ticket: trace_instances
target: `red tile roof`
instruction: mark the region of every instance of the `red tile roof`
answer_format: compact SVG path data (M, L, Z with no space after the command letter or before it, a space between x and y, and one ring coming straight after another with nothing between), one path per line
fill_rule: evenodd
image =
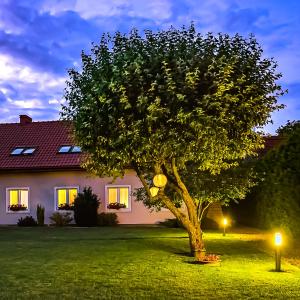
M62 145L75 145L72 136L72 124L67 121L58 121L32 122L22 123L0 124L0 171L9 170L28 170L63 169L80 169L80 163L83 158L83 153L70 153L62 154L57 152ZM36 151L31 155L21 155L15 156L10 154L13 149L20 146L21 147L36 147Z
M262 155L263 155L267 153L270 150L280 145L284 140L285 139L281 136L266 136L264 137L265 143L265 147L258 152Z
M0 171L13 170L41 170L64 169L80 169L80 165L85 155L81 153L58 153L59 148L64 145L74 145L74 141L72 135L72 123L67 121L56 121L32 122L30 118L25 115L20 115L20 123L0 124ZM265 148L259 153L264 155L267 151L280 144L283 138L276 136L265 137ZM36 151L31 155L10 155L11 151L17 147L35 147Z

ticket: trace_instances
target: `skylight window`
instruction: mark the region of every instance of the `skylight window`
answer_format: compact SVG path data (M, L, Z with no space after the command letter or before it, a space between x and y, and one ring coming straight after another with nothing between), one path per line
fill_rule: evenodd
M11 154L14 155L20 155L24 150L24 148L16 148L12 150Z
M18 148L14 148L11 152L11 155L31 155L35 152L36 148L32 147L16 147Z
M82 151L80 146L73 146L71 150L72 153L78 153L82 152Z
M25 149L22 153L23 154L33 154L35 150L35 148L29 148Z
M58 152L61 153L66 153L70 152L71 148L71 146L64 146L60 147L60 148Z
M60 153L81 153L82 151L80 146L61 146L58 151Z

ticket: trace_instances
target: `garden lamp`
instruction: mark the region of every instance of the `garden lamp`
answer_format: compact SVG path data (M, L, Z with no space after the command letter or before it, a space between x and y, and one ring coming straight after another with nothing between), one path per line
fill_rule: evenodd
M281 270L281 252L282 238L282 234L280 232L276 232L274 237L275 249L275 270L276 272L280 272Z
M228 222L227 218L224 218L223 221L223 236L227 235L226 234L226 227L228 223Z

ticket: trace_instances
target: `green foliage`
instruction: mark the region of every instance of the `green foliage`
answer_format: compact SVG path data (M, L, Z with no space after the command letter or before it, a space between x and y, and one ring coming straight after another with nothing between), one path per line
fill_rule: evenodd
M103 213L105 212L98 214L97 219L97 225L100 226L115 226L119 223L118 218L118 216L114 213Z
M79 193L77 197L75 198L74 203L74 217L75 221L78 226L96 226L97 224L97 213L100 203L96 194L93 194L91 187L86 187L83 189L83 193Z
M39 226L44 226L44 218L45 208L38 204L37 207L37 222Z
M118 32L113 36L103 35L99 45L94 45L90 54L82 53L82 71L69 70L69 79L65 93L66 104L62 108L62 118L74 121L74 132L78 143L88 154L83 166L96 175L116 177L123 176L128 168L134 169L143 183L144 189L136 192L137 198L150 207L160 208L167 206L190 233L191 245L196 249L190 249L197 255L203 247L201 234L197 220L202 218L204 212L211 202L219 201L226 205L231 199L237 200L243 197L252 184L252 172L247 163L234 170L244 159L256 154L263 144L263 138L256 129L268 123L271 113L281 108L277 103L278 97L285 93L277 82L282 75L276 72L277 65L273 59L264 58L262 49L253 36L244 38L238 34L232 37L226 34L202 35L192 26L178 30L173 28L155 33L147 29L142 37L137 30L132 30L128 36ZM155 198L150 195L149 187L154 174L162 173L168 177L167 186L159 191ZM178 210L183 200L189 211L185 215ZM240 169L247 176L239 176Z
M274 82L282 76L276 73L276 62L262 57L262 49L251 35L247 40L238 35L231 37L225 34L201 36L192 26L181 30L172 29L158 32L145 31L145 38L141 37L135 29L128 36L117 33L112 37L104 34L99 45L94 45L91 55L82 54L82 73L72 69L69 72L70 77L65 94L66 104L63 108L62 117L75 121L75 132L79 145L90 154L85 165L88 169L101 176L119 176L124 174L124 170L135 163L144 167L151 166L151 162L165 162L176 156L180 161L180 166L184 169L186 163L193 162L199 170L217 173L234 165L236 161L254 153L262 144L261 136L253 128L265 125L271 112L281 107L276 104L277 97L283 93L280 86Z
M30 227L37 226L38 224L35 219L31 216L27 216L23 218L20 218L17 223L18 226L25 227Z
M50 217L50 219L54 225L59 227L64 226L65 226L71 223L73 219L70 212L62 213L58 212L54 212Z
M282 143L280 146L270 151L267 155L257 162L257 168L259 176L261 180L258 186L253 189L244 203L244 207L245 215L249 217L248 224L268 229L277 228L281 228L289 234L296 235L300 233L300 127L299 122L288 122L287 126L281 127L278 131L283 138ZM241 221L245 221L243 218Z
M170 228L181 228L183 227L179 220L175 218L169 218L171 219L167 219L158 223L159 225Z
M219 229L220 227L220 226L217 222L212 219L205 217L204 217L201 223L202 228L205 230Z
M281 136L288 136L294 132L296 130L300 128L300 120L296 121L297 120L291 121L289 120L286 125L284 125L278 128L276 132Z

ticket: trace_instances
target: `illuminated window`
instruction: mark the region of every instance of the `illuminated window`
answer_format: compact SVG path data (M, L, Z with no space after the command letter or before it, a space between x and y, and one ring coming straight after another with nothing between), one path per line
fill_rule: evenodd
M30 155L34 153L36 149L37 148L31 147L17 147L13 149L10 154L13 155Z
M66 146L61 146L58 151L60 153L81 153L82 151L80 146L68 146L64 145Z
M7 195L6 199L7 205L7 212L28 212L29 210L29 188L7 188Z
M130 188L132 188L128 185L107 185L106 188L106 198L107 208L110 209L117 209L123 211L130 211L131 209L130 192Z
M74 201L78 194L78 187L58 187L60 188L55 188L55 209L58 210L65 210L72 209L73 204L74 206Z

